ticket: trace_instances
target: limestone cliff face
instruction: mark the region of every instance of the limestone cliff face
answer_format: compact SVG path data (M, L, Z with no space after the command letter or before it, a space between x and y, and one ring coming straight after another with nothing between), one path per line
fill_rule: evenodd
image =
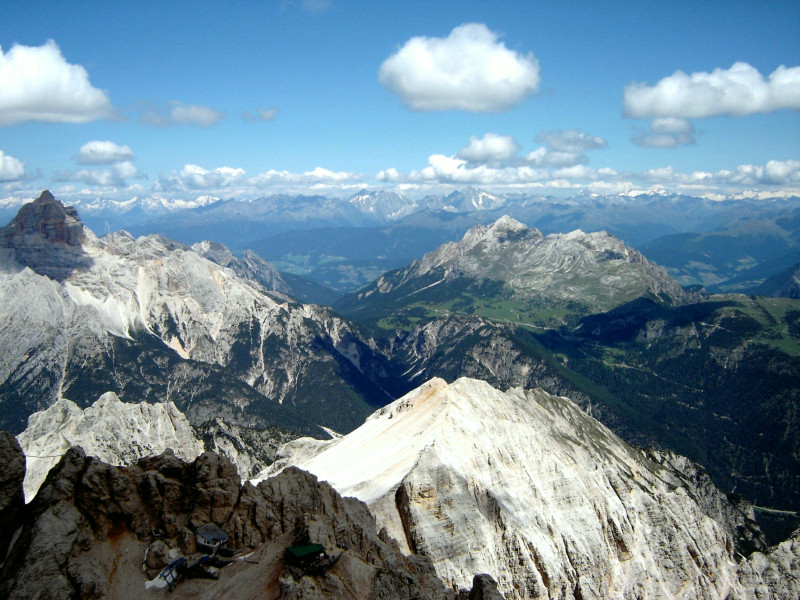
M738 576L743 588L732 593L731 600L755 599L762 600L797 600L800 596L800 528L786 540L764 552L755 552L746 559L740 566Z
M687 466L675 468L678 457L657 458L630 447L568 400L538 390L501 392L480 381L460 379L451 384L434 379L376 413L360 428L340 439L327 442L299 440L286 445L283 462L276 463L266 475L279 471L282 464L295 464L329 482L341 493L363 499L405 550L429 555L442 579L450 585L467 586L474 572L492 574L506 598L523 599L546 597L567 599L640 598L724 598L735 590L747 597L739 578L735 546L737 520L728 517L734 509L722 510L723 496L703 497L704 479Z
M224 267L229 268L241 278L259 283L269 290L291 294L291 290L276 268L253 252L248 249L240 259L233 255L228 248L221 244L206 240L192 245L191 249L206 258Z
M28 459L24 486L27 502L33 498L50 470L71 446L80 446L88 454L112 465L129 465L144 457L159 454L170 448L179 459L192 460L204 451L203 443L197 439L186 417L170 402L161 404L123 403L115 393L109 392L99 398L93 405L83 410L69 400L61 398L47 409L33 414L29 418L29 426L17 437Z
M9 248L18 264L31 267L36 272L57 280L63 280L75 269L89 265L91 260L80 248L85 237L84 227L74 207L64 205L53 197L49 191L44 191L34 202L23 205L14 219L5 227L0 230L0 248ZM59 247L57 252L52 251L55 244Z
M291 469L257 487L241 483L232 463L208 452L187 464L170 453L141 460L132 467L114 467L87 456L79 449L70 449L50 474L34 501L28 505L21 520L22 530L0 570L0 596L11 599L130 598L145 594L145 585L170 559L170 552L188 555L196 551L193 530L205 523L213 522L229 534L229 546L251 553L248 562L240 561L220 571L219 581L193 580L180 584L170 598L293 598L444 599L446 594L429 561L419 556L404 556L386 536L377 532L374 519L364 503L339 496L333 488L301 470ZM287 571L282 559L287 546L305 538L324 545L328 553L339 557L335 565L323 576L300 576Z
M0 426L21 432L28 414L48 407L63 394L84 408L108 390L130 402L174 400L196 426L216 416L247 425L276 423L267 419L287 400L309 419L303 425L307 429L318 423L339 430L351 430L373 410L370 402L383 403L389 399L358 370L374 354L365 343L349 343L358 337L347 323L326 308L301 304L270 292L183 245L155 235L135 239L124 231L97 238L47 193L35 202L24 206L19 215L0 235L0 349L4 355L0 368ZM322 385L331 391L328 403L343 404L339 410L320 409L316 390Z

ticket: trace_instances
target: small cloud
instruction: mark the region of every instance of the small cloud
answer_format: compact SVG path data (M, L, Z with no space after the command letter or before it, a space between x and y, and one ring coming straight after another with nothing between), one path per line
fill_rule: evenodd
M7 155L2 151L0 151L0 181L14 181L22 179L25 174L25 166L23 162L12 156Z
M81 182L90 185L105 187L120 187L127 186L127 179L142 179L146 177L129 161L122 161L114 164L108 168L100 169L82 169L74 172L70 171L60 171L53 176L53 180L57 182Z
M540 71L538 60L531 54L522 55L507 48L485 24L471 23L454 28L448 37L440 38L419 36L410 39L398 50L383 62L379 71L379 82L397 93L408 108L419 111L458 110L477 112L498 112L508 109L539 89Z
M545 145L529 153L525 159L536 166L544 166L562 168L586 163L589 159L585 152L591 150L605 148L608 144L602 137L589 134L577 129L573 130L552 130L539 133L536 137L536 141Z
M657 133L671 133L694 134L694 127L688 120L671 117L655 118L651 121L650 126L651 131Z
M223 188L229 186L242 179L246 173L242 168L222 167L209 170L196 165L186 164L179 174L179 179L182 184L188 188L195 189Z
M682 145L693 145L695 141L693 136L685 134L659 133L644 133L632 138L633 143L642 147L659 148L673 148Z
M90 141L83 145L80 149L76 158L79 163L84 164L111 164L117 162L132 160L134 154L128 145L121 146L109 141Z
M114 111L106 92L92 86L86 69L79 65L69 64L63 57L59 48L52 39L42 46L32 47L16 44L5 54L0 46L0 125L10 125L27 121L82 123L113 117Z
M259 109L255 115L249 111L245 112L242 117L245 121L252 122L260 120L270 122L275 119L279 111L278 107L273 107L268 109Z
M284 171L271 170L256 176L249 180L249 184L258 187L279 183L283 183L317 185L336 185L359 182L364 177L360 174L343 171L333 171L321 167L317 167L311 171L300 173L295 173Z
M641 134L632 139L634 144L645 147L662 148L672 148L682 145L690 145L695 143L694 132L694 127L689 121L673 117L660 117L652 120L650 124L650 132Z
M405 178L400 173L397 169L392 167L387 169L382 170L376 174L375 178L380 181L391 182L403 182Z
M725 182L740 185L779 185L800 184L800 161L791 160L785 161L772 160L761 166L747 164L738 166L734 171L721 171L715 174L716 178Z
M623 100L625 116L632 118L646 118L673 117L678 119L711 117L720 115L737 116L771 112L784 109L800 110L800 67L778 67L766 80L754 67L744 62L737 62L728 69L716 69L711 72L697 72L689 75L679 70L672 75L664 78L653 86L642 83L634 83L625 87Z
M688 174L676 172L671 166L657 169L652 169L642 174L642 178L647 181L676 185L685 188L707 189L712 188L722 189L731 187L738 188L742 186L764 186L771 187L800 185L800 161L792 160L783 161L771 160L763 165L756 165L748 164L740 165L731 170L721 170L714 173L709 172L697 171Z
M165 110L151 110L144 113L140 120L144 124L159 127L164 127L183 124L190 124L202 126L210 126L217 123L224 117L224 113L206 106L191 104L183 104L176 101L172 101Z
M480 163L502 161L506 161L511 159L516 155L520 148L518 143L510 136L504 136L491 133L487 133L481 138L471 137L468 144L458 152L457 156L462 159L473 162Z
M588 158L583 152L565 152L555 151L543 146L531 152L526 156L526 160L533 165L544 167L555 167L555 168L571 166L588 162Z
M572 153L580 153L588 150L604 148L607 146L607 142L601 137L591 135L576 129L577 130L552 130L540 133L536 137L536 141L544 144L549 149L554 151Z
M545 144L530 153L523 159L517 156L520 148L514 137L488 133L481 138L471 137L468 144L454 156L435 154L430 156L426 167L403 175L393 168L382 170L375 177L381 181L396 183L410 183L433 182L441 184L465 184L503 186L525 186L538 185L556 176L562 181L573 180L595 181L604 177L618 179L618 173L611 169L596 169L583 166L589 161L584 151L603 148L608 144L602 137L591 135L576 129L567 131L555 130L540 133L535 139Z

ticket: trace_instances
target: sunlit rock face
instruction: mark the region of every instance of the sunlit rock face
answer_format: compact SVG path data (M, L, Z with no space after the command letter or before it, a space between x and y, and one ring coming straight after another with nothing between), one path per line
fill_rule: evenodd
M0 426L15 433L24 429L28 416L65 396L85 408L106 391L114 391L125 401L174 401L195 426L218 416L243 425L292 424L300 428L319 424L349 432L388 398L359 371L375 355L346 322L328 309L296 302L245 279L188 247L158 235L135 238L123 231L98 238L80 223L74 210L43 193L41 198L23 207L15 220L0 232L0 349L5 357L0 366ZM318 388L328 388L327 407L318 410ZM287 400L293 415L273 419ZM309 419L298 424L297 411Z
M172 402L160 404L124 403L111 391L99 398L93 405L82 411L75 403L62 398L45 410L30 415L28 428L17 437L28 460L24 485L26 501L30 501L35 495L51 468L57 464L63 454L73 446L80 446L86 453L112 465L125 466L133 464L140 458L163 453L169 447L178 458L191 461L204 451L203 443L196 438L189 422Z
M352 302L357 305L374 294L385 296L402 292L407 294L436 286L446 287L456 281L501 282L504 288L517 299L544 298L578 303L591 312L606 310L642 296L650 296L669 303L680 303L687 300L687 294L663 269L648 261L642 254L619 239L603 231L591 233L576 230L569 233L544 236L539 230L530 228L508 216L504 216L488 226L479 225L469 230L460 241L445 244L403 269L380 278L375 283L356 294Z
M280 461L265 476L280 470L282 464L294 464L331 483L340 493L366 501L382 526L408 550L430 555L439 575L450 585L468 587L475 572L492 574L506 598L723 598L739 586L732 533L703 510L676 470L627 445L567 399L536 390L502 392L479 380L460 379L451 384L436 378L372 415L363 426L343 438L326 442L303 439L288 444Z

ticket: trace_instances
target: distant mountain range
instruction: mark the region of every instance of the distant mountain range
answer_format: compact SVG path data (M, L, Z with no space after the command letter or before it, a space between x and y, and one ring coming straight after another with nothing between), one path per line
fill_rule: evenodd
M136 236L157 233L189 245L209 239L231 248L237 256L251 249L286 273L313 281L314 286L298 281L297 288L308 288L314 299L327 299L365 286L386 270L400 267L447 242L459 240L475 224L489 224L506 214L546 234L582 230L589 233L605 231L642 251L647 258L665 267L683 285L699 284L713 291L748 291L800 261L800 198L733 198L718 200L671 194L608 195L602 196L583 194L566 198L519 194L495 195L476 188L467 187L447 194L416 199L391 190L362 190L348 198L279 195L247 201L201 197L191 201L168 201L163 198L135 198L125 202L89 200L75 203L84 222L96 233L110 233L123 228ZM10 220L20 207L15 202L0 203L0 222Z

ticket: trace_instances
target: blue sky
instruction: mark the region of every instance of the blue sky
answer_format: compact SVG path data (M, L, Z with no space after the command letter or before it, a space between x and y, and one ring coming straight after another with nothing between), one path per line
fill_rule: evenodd
M47 187L63 199L156 197L191 201L200 196L254 198L282 192L312 192L346 196L361 188L395 187L413 195L472 185L492 190L567 195L586 190L602 193L655 189L700 194L800 194L800 2L401 2L322 0L258 2L55 2L3 0L0 11L0 199L31 197Z

